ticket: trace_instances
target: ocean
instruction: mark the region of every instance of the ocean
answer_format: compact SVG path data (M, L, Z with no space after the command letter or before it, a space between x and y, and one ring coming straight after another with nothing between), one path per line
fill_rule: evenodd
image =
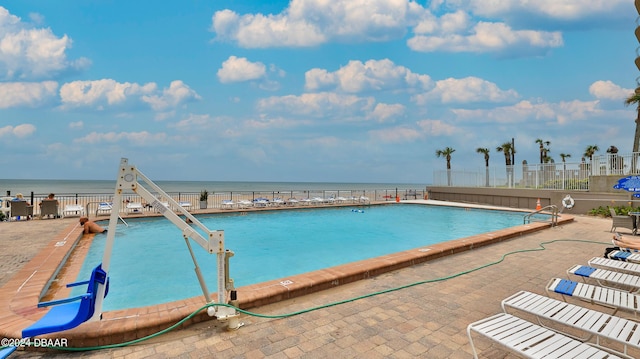
M380 190L385 189L412 190L423 191L428 184L386 183L344 183L322 182L233 182L211 181L153 181L167 193L181 192L186 193L198 193L205 189L211 193L216 192L244 192L248 191L263 192L275 191L280 192L295 191L336 190ZM114 192L116 180L45 180L23 179L0 179L0 196L22 193L27 196L32 192L36 195L45 195L52 192L57 195L92 194L109 194Z

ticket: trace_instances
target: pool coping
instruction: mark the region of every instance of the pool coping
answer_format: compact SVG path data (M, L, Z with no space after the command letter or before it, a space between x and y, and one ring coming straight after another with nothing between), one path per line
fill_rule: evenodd
M249 309L309 294L418 264L445 256L504 241L551 227L549 222L535 222L526 224L391 254L243 287L237 288L238 308ZM4 338L20 338L22 330L32 324L47 312L47 308L37 308L37 304L59 269L61 264L83 237L82 228L74 223L54 237L41 251L1 288L0 295L0 323L4 323L0 333ZM173 325L205 305L203 295L153 306L103 312L102 321L88 322L74 329L42 336L46 338L65 338L71 347L82 348L126 342L148 336ZM181 325L186 326L194 323L211 319L204 310ZM559 225L572 222L575 217L564 214L558 220ZM70 291L62 289L55 296L63 298ZM458 206L479 208L474 206L457 204Z

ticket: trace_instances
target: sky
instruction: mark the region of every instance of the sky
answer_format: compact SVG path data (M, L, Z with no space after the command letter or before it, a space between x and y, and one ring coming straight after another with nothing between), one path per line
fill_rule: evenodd
M631 153L637 108L624 106L624 99L634 92L640 73L634 63L639 44L634 34L637 13L632 0L439 0L429 1L383 0L203 1L84 1L6 0L0 3L0 154L1 179L116 179L120 158L126 158L149 178L159 180L312 182L431 183L434 170L446 170L446 160L437 157L435 151L453 147L452 170L484 168L484 156L475 149L489 147L491 167L505 166L504 155L495 149L514 138L517 162L539 163L539 139L549 142L550 156L559 163L561 153L570 155L567 161L580 161L587 146L598 145L601 155L613 144L623 153Z

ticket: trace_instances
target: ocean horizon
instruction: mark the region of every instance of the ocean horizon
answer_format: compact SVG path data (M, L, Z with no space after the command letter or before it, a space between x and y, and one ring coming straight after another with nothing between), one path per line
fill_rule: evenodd
M339 182L267 182L233 181L173 181L159 180L153 182L166 192L183 192L188 193L199 192L205 189L211 193L220 192L242 192L253 191L257 192L274 191L278 192L316 190L375 190L388 189L409 190L424 190L428 184L406 183L361 183ZM115 191L116 180L58 180L24 179L0 179L0 195L14 195L18 193L40 195L51 193L58 195L81 194L109 194Z

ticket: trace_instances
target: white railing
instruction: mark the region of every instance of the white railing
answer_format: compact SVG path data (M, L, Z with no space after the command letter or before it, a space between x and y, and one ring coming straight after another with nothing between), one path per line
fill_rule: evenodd
M620 175L624 176L640 174L640 153L631 153L629 154L608 154L596 156L589 162L568 162L537 164L529 164L525 163L513 166L497 166L458 170L434 170L433 179L433 185L438 186L474 187L536 188L566 190L589 190L589 175Z

